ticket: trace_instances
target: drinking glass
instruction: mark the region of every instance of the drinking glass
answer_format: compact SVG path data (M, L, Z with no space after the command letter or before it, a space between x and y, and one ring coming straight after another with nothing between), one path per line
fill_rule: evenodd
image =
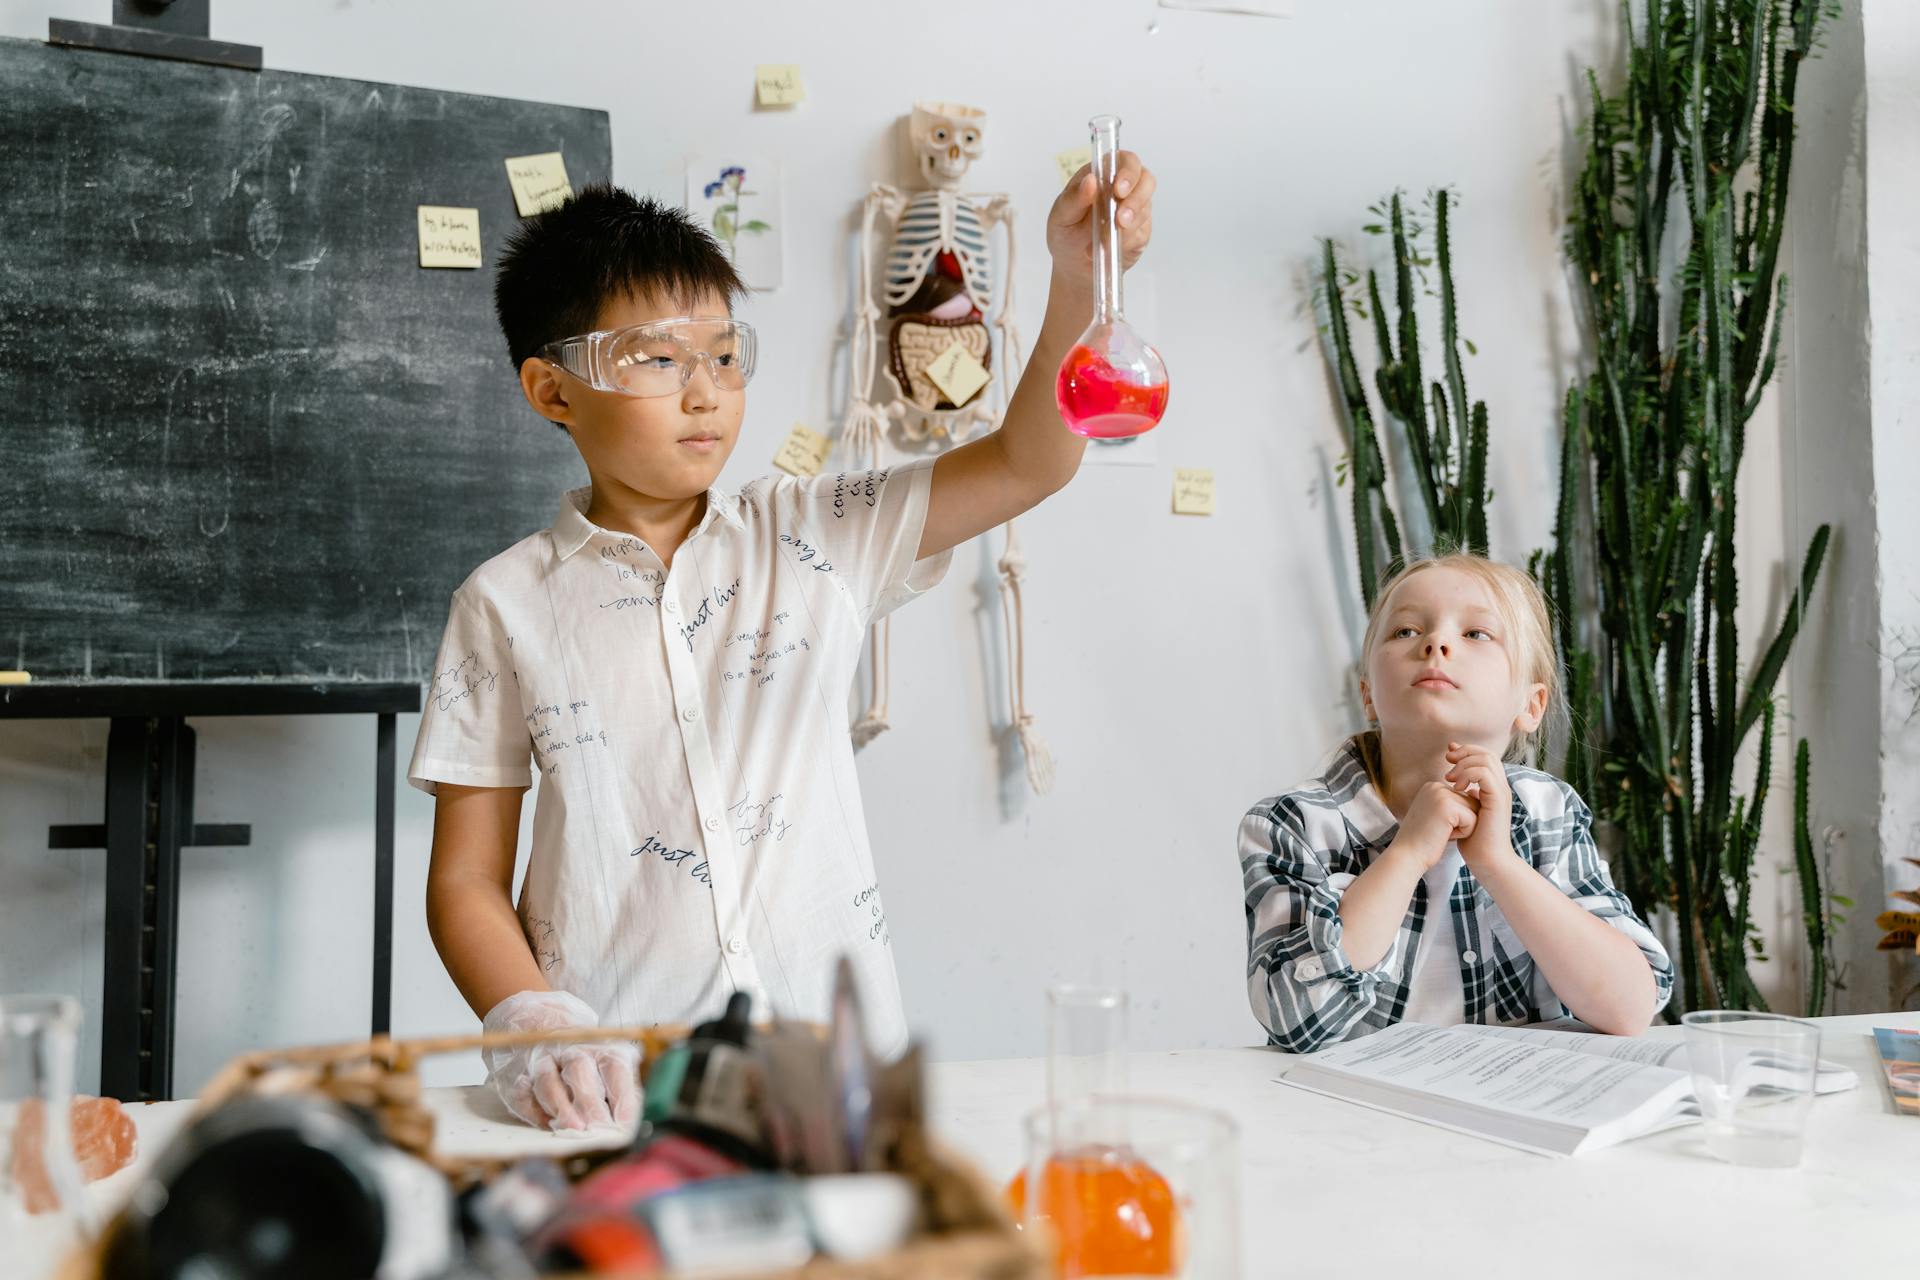
M1793 1167L1801 1160L1805 1123L1814 1093L1821 1033L1816 1023L1780 1015L1740 1011L1702 1010L1683 1015L1689 1059L1701 1108L1707 1147L1717 1157L1735 1164L1765 1167Z
M73 1071L81 1018L78 1002L64 996L0 995L0 1240L8 1241L7 1274L33 1280L53 1274L62 1259L85 1241L90 1224L71 1129Z

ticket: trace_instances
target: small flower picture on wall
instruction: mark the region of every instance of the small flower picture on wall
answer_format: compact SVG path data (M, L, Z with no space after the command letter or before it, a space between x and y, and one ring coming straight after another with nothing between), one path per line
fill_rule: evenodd
M686 207L700 226L714 236L749 288L763 291L777 288L782 281L784 236L783 194L778 161L752 157L721 159L698 156L689 158L686 175Z

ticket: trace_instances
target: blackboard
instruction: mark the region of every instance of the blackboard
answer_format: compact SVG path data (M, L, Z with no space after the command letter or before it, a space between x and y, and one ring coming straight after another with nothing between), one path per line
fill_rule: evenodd
M574 188L610 175L609 123L605 112L316 76L233 70L0 39L0 666L30 669L37 680L422 679L431 668L450 593L480 561L550 522L563 490L586 477L566 437L526 408L492 313L492 267L517 218L504 162L509 157L559 150ZM417 205L477 208L485 258L479 271L418 268Z

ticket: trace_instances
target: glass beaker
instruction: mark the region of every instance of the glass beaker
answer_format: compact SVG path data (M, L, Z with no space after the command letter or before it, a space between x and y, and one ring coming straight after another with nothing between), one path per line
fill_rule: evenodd
M1040 1189L1020 1206L1023 1230L1045 1229L1051 1241L1055 1274L1061 1278L1170 1276L1204 1280L1239 1280L1239 1155L1237 1125L1225 1114L1186 1104L1143 1099L1089 1097L1054 1104L1031 1113L1025 1121L1028 1184Z
M1061 983L1047 990L1047 1102L1053 1105L1093 1095L1117 1096L1126 1092L1125 1048L1127 1043L1129 1002L1126 991L1116 988Z
M1060 1275L1171 1275L1180 1214L1168 1181L1127 1147L1124 1114L1108 1109L1100 1113L1113 1124L1096 1134L1078 1117L1098 1099L1115 1099L1125 1094L1128 996L1118 988L1063 984L1047 989L1047 1103L1028 1120L1028 1158L1006 1188L1009 1206L1022 1227L1044 1223L1059 1250L1067 1246L1056 1226L1068 1222L1077 1236L1071 1257L1082 1270L1061 1270ZM1035 1126L1051 1126L1057 1117L1074 1132L1037 1131ZM1055 1261L1064 1268L1070 1255L1060 1251Z
M1056 382L1056 400L1064 422L1072 432L1089 438L1116 439L1142 434L1158 424L1166 409L1171 388L1161 355L1138 335L1124 319L1122 258L1114 186L1118 149L1118 117L1103 114L1089 121L1092 143L1091 168L1097 184L1092 214L1094 309L1092 322L1063 360Z
M1774 1014L1740 1011L1705 1010L1685 1013L1682 1020L1708 1150L1720 1159L1736 1164L1767 1167L1792 1167L1800 1163L1806 1122L1814 1094L1819 1063L1820 1029L1818 1023Z
M65 996L0 996L0 1238L9 1241L9 1274L32 1278L52 1275L66 1256L85 1241L89 1223L82 1180L75 1160L71 1122L73 1070L82 1014L76 1001Z
M1057 984L1046 989L1046 1102L1050 1105L1096 1096L1117 1096L1126 1093L1124 1048L1127 1040L1128 997L1123 989L1073 984ZM1007 1193L1017 1215L1024 1201L1026 1173L1024 1169L1015 1174Z

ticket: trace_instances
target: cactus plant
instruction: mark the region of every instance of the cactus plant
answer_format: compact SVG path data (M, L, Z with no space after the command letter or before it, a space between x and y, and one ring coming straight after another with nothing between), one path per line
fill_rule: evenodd
M1363 297L1358 273L1341 265L1334 242L1323 241L1319 296L1325 308L1328 354L1340 393L1348 435L1347 480L1351 487L1359 575L1364 603L1370 608L1378 586L1412 549L1414 553L1461 550L1487 554L1487 483L1488 414L1484 401L1468 402L1461 347L1472 348L1459 335L1449 222L1454 195L1443 188L1429 197L1437 258L1444 380L1424 378L1416 310L1420 291L1415 281L1434 263L1421 252L1423 225L1408 218L1403 195L1397 191L1372 210L1386 221L1369 224L1368 232L1390 236L1393 258L1395 318L1390 326L1376 271L1367 270ZM1396 518L1386 487L1388 464L1354 355L1348 313L1373 322L1379 362L1374 381L1387 422L1407 452L1412 482L1429 536L1412 546L1402 531L1414 523Z
M1622 3L1628 33L1625 85L1608 96L1590 72L1591 115L1567 242L1594 349L1594 368L1569 391L1555 544L1534 561L1559 616L1576 726L1568 776L1618 833L1614 873L1635 903L1673 912L1681 956L1676 1008L1765 1006L1747 968L1754 951L1748 901L1771 758L1775 688L1821 570L1831 531L1824 525L1811 536L1785 616L1748 676L1737 629L1736 484L1749 422L1775 369L1788 282L1778 271L1792 156L1796 85L1827 11L1809 0L1644 0L1639 22ZM1807 1007L1817 1011L1824 998L1827 913L1807 825L1810 752L1802 740L1795 761L1796 852L1811 959ZM1760 766L1750 797L1736 794L1737 755L1758 727Z
M1798 77L1832 8L1815 0L1639 0L1622 0L1626 83L1609 96L1590 72L1591 117L1566 240L1593 349L1593 368L1567 392L1553 542L1530 561L1552 604L1573 726L1560 768L1612 833L1614 875L1642 912L1671 912L1679 944L1680 987L1670 1013L1701 1007L1765 1007L1748 966L1759 954L1750 907L1776 731L1775 691L1824 561L1831 529L1812 535L1784 618L1749 673L1738 635L1737 480L1748 424L1775 369L1788 285L1778 266L1787 213ZM1431 197L1446 377L1428 382L1421 371L1414 282L1430 265L1399 194L1376 210L1393 245L1395 319L1390 326L1376 274L1344 267L1332 242L1323 244L1318 290L1345 425L1361 594L1370 609L1378 583L1415 541L1387 496L1388 461L1353 353L1348 316L1372 319L1381 362L1375 381L1390 439L1401 444L1433 545L1486 552L1486 406L1467 399L1457 326L1447 191ZM1829 913L1809 828L1811 748L1800 740L1794 762L1794 846L1810 960L1807 1009L1817 1012L1826 1000ZM1735 765L1757 729L1759 762L1749 795L1739 795Z

